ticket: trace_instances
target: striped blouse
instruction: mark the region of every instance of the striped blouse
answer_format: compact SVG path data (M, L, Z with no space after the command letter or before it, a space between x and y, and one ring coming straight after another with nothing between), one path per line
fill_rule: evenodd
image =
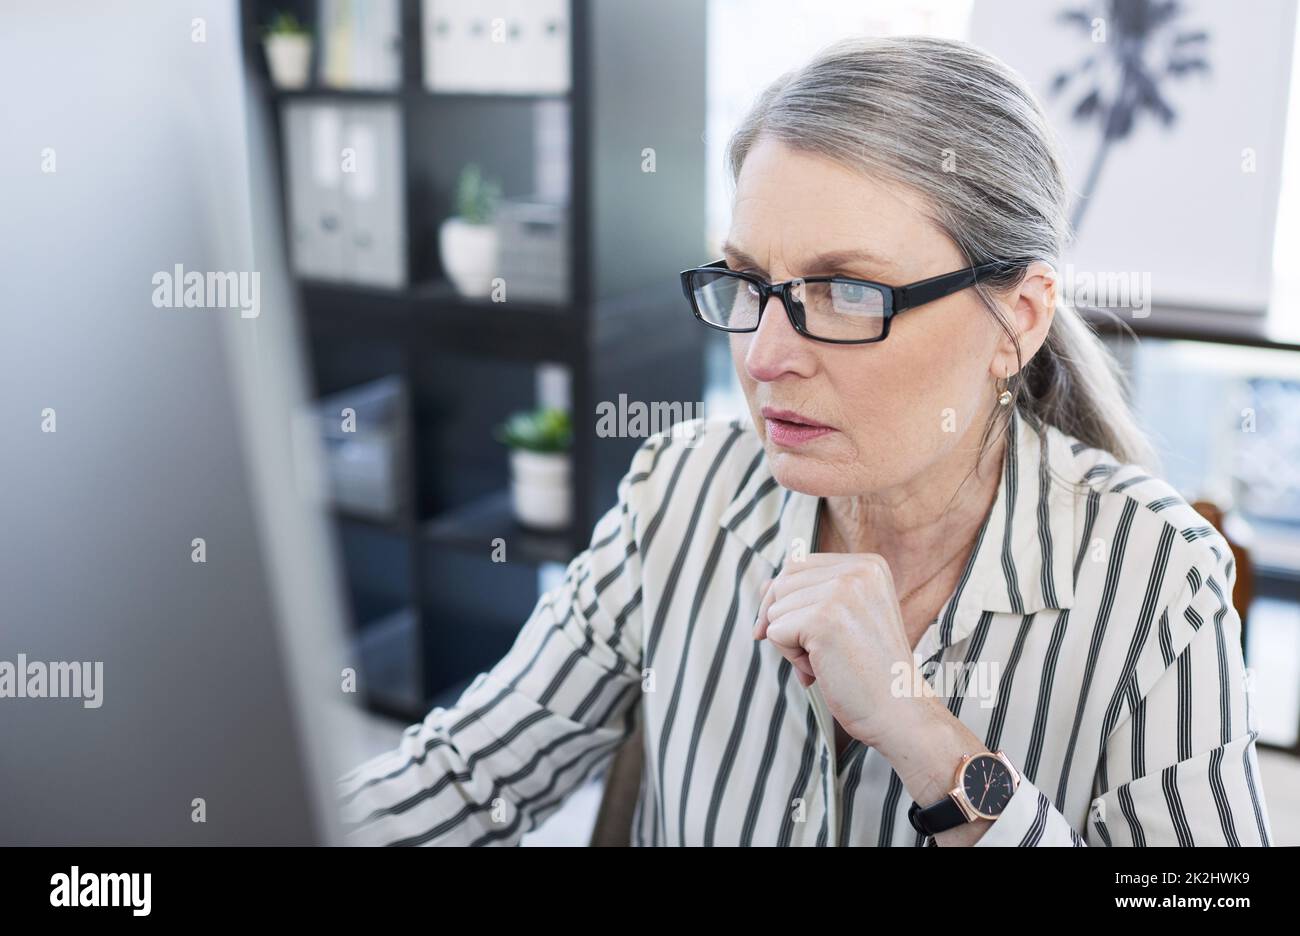
M817 683L805 690L771 642L751 638L762 586L779 571L792 542L815 543L819 499L778 486L754 429L742 421L708 420L651 437L637 452L589 546L568 565L563 582L542 595L507 656L471 684L451 708L438 707L406 731L398 747L357 767L339 781L340 808L351 842L452 845L513 844L557 809L567 795L601 770L641 721L644 763L631 840L642 845L932 845L908 824L910 797L888 760L855 740L840 754ZM1022 776L1019 788L978 845L1259 845L1271 841L1256 752L1257 715L1241 649L1239 617L1229 602L1236 570L1224 539L1167 484L1049 427L1041 432L1013 413L998 493L957 586L913 652L922 674L990 750L1003 750Z

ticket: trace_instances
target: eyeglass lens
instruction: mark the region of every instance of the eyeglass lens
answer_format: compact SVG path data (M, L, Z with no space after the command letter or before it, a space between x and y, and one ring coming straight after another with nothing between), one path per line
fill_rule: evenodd
M790 286L791 299L802 305L806 332L815 337L834 340L861 340L879 337L883 330L885 318L885 297L880 290L870 286L846 281L816 282L797 281ZM691 288L700 314L707 323L730 330L753 330L758 324L760 307L759 291L753 282L725 271L700 271L692 274Z

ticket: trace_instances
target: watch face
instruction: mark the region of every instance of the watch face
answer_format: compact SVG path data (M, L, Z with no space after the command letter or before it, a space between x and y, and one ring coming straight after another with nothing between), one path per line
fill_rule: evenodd
M1002 813L1014 792L1011 773L1003 762L991 754L983 754L970 759L963 773L962 785L969 802L979 814L986 818L994 818Z

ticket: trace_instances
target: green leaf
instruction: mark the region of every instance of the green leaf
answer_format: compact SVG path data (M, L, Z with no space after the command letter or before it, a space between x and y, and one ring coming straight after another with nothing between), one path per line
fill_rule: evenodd
M463 168L458 178L456 197L457 214L469 223L476 224L487 224L492 218L501 195L501 186L497 181L485 179L478 165L473 162Z
M494 435L496 439L509 447L540 453L555 453L568 451L572 443L572 425L570 416L567 411L553 407L544 407L529 411L520 411L513 414L495 430Z
M264 35L268 36L281 35L295 35L310 36L310 30L300 23L292 12L280 11L273 17L264 30Z

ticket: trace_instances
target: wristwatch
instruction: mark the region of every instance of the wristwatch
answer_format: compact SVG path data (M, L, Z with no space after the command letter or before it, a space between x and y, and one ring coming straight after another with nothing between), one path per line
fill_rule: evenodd
M954 788L940 800L926 807L914 801L908 812L909 821L918 832L931 836L979 818L994 820L1001 814L1018 787L1021 778L1001 750L963 755L956 770Z

